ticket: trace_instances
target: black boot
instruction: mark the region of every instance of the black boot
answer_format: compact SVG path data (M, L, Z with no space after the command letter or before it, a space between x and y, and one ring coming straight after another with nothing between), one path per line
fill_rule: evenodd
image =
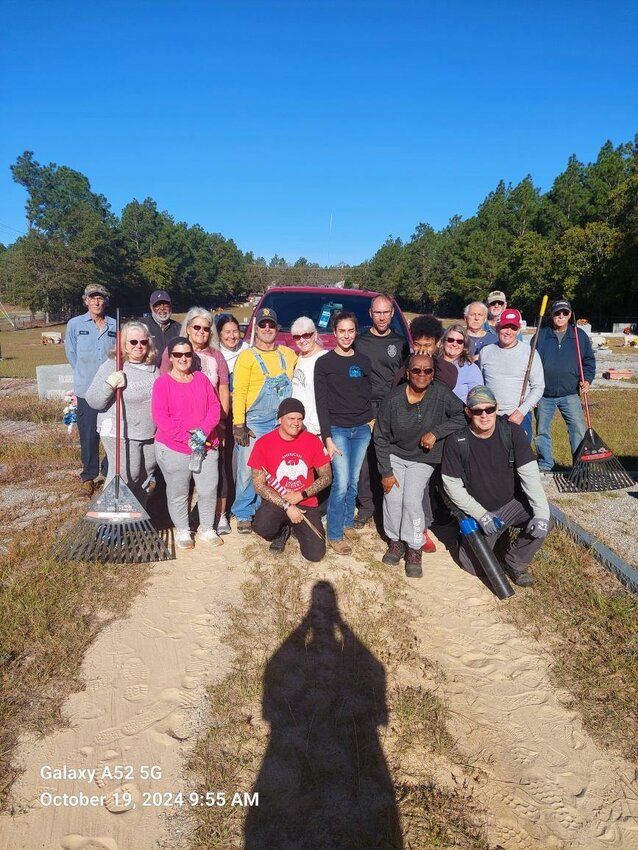
M279 534L273 540L270 545L270 551L277 552L283 552L287 541L290 535L291 531L290 525L286 523L282 528Z
M418 577L422 577L423 573L422 568L422 549L413 549L406 547L406 553L405 572L406 576L415 578Z

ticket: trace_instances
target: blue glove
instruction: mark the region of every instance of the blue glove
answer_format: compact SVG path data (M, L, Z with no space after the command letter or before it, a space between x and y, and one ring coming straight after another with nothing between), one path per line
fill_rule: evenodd
M479 523L484 534L487 536L497 533L503 526L504 522L501 517L494 513L490 512L487 512L480 518Z
M538 539L543 539L547 536L549 529L549 520L547 519L534 516L529 522L526 528L526 533L532 537Z

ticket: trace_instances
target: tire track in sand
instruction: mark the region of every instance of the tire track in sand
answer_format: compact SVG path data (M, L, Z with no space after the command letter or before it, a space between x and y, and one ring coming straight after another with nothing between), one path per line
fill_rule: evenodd
M205 685L228 674L231 653L220 639L225 623L225 608L240 599L239 586L246 573L239 543L213 549L202 544L190 552L178 552L178 559L155 566L147 591L135 600L128 617L105 628L87 653L81 670L87 689L68 698L63 711L70 725L40 741L30 734L21 741L19 752L24 772L15 785L12 793L14 816L0 816L0 849L5 850L150 850L165 841L165 813L171 809L141 805L147 792L184 792L182 766L189 740L205 720ZM42 792L103 798L98 805L43 806L41 799ZM48 779L40 776L42 765L96 771L78 780ZM161 778L141 778L141 766L160 766ZM123 792L129 792L135 807L123 803ZM116 777L116 766L132 766Z
M451 723L463 750L484 773L476 794L489 813L489 839L507 850L572 848L576 850L638 850L638 788L635 769L626 761L599 748L584 731L577 713L564 708L548 677L546 652L541 645L501 620L499 613L503 605L477 580L451 564L448 554L441 551L424 557L424 579L408 583L409 596L423 614L414 623L425 653L442 668L448 678L442 685L452 712Z

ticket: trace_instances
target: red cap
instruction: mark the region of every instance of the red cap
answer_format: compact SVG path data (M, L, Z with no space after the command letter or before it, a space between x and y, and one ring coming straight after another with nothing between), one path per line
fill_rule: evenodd
M512 326L518 329L520 329L522 321L521 315L519 311L511 308L506 308L501 314L498 321L497 327L500 328L507 326Z

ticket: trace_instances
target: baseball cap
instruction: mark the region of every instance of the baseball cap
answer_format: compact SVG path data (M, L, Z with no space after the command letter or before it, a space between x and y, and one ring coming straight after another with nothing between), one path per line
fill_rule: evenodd
M564 299L555 301L552 305L551 310L552 314L557 312L560 310L567 310L572 311L572 308L570 302Z
M278 325L278 320L276 312L270 308L261 308L256 312L255 317L255 324L258 325L262 321L267 319L273 321Z
M303 403L298 399L290 397L283 400L278 407L277 418L293 413L299 413L305 418L305 409Z
M169 294L165 291L158 290L152 293L149 300L150 306L154 306L157 302L166 302L172 305L172 300Z
M84 292L84 296L87 297L93 295L101 295L106 298L110 296L110 292L102 285L98 284L90 284L86 286Z
M501 291L493 291L488 294L487 300L488 305L496 301L501 301L505 304L507 301L505 294Z
M497 402L496 398L491 389L486 386L477 385L468 392L466 403L467 407L471 408L478 404L486 403L489 404L496 404Z
M506 326L514 326L516 329L520 329L522 321L521 314L517 309L507 308L501 314L498 321L497 326L499 328Z

